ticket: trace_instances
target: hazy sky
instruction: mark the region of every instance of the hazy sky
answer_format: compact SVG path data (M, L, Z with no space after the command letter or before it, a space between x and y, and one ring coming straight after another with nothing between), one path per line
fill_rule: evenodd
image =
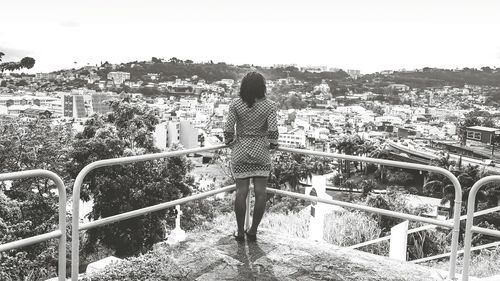
M154 0L131 1L123 0L41 0L23 1L5 0L0 6L0 51L6 53L5 61L31 55L38 61L31 72L47 71L108 61L114 63L149 59L153 56L167 59L174 56L183 59L243 64L270 65L280 63L294 63L300 65L323 65L348 69L360 69L364 73L389 69L433 67L453 68L460 67L500 66L500 1L494 0L365 0L305 0L301 1L283 0L256 0L252 1L224 0L184 0L180 1Z

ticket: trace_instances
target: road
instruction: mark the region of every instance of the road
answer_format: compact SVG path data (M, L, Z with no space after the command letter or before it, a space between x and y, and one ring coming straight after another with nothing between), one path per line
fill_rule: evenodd
M415 148L410 148L409 146L405 146L399 143L389 140L385 142L392 148L408 154L414 155L419 157L428 159L430 160L439 158L439 151L433 150L426 148L426 151L418 150ZM486 171L491 174L500 174L500 167L489 166L482 160L465 157L462 157L462 165L467 165L469 164L474 166L477 165L481 166ZM450 155L450 159L458 162L461 156L453 154L448 154Z

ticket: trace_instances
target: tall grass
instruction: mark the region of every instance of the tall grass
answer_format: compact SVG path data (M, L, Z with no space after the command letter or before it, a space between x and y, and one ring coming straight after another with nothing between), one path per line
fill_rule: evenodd
M491 250L485 249L478 251L473 252L469 269L469 275L482 278L496 275L500 275L500 245L495 248ZM430 267L439 269L444 270L449 270L449 259L441 261L432 261L422 264ZM463 254L457 258L457 272L463 273Z
M281 213L266 213L261 223L261 227L282 234L294 237L303 238L307 238L309 235L309 222L310 214L307 208L297 213L292 212L287 214Z
M363 242L372 240L380 237L381 231L377 221L372 217L363 212L353 211L344 211L327 214L325 217L324 236L325 241L343 247L355 245ZM385 240L384 242L371 245L364 247L362 250L380 255L387 255L389 251L389 244Z
M353 245L378 238L381 232L378 222L370 216L362 212L356 212L343 211L325 214L324 231L323 237L326 242L339 246L344 247ZM310 207L308 207L299 212L286 214L280 213L266 213L261 224L261 227L278 233L300 238L309 238L310 211ZM364 247L364 251L370 252L381 255L388 254L389 243L385 241L384 242Z

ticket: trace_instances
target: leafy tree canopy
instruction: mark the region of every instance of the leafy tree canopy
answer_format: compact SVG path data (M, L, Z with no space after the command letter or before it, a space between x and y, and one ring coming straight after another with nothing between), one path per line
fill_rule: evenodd
M112 166L99 169L89 174L85 179L81 196L83 200L93 199L93 208L89 218L94 220L177 199L190 194L193 179L187 175L191 168L190 162L184 157L174 157L161 160L142 162L120 166ZM113 112L106 116L94 115L86 122L83 132L77 135L71 153L72 162L70 166L70 171L73 177L87 164L97 160L158 152L153 143L153 133L158 120L151 109L145 106L130 103L123 100L114 100L109 102ZM94 246L99 242L116 251L116 255L123 256L147 250L153 244L162 240L165 234L165 220L167 211L161 211L94 229L90 230L88 242L84 248L88 251L92 251Z
M31 69L35 64L35 59L34 59L30 57L26 57L22 58L19 62L3 62L2 64L2 58L5 54L4 53L0 51L0 72L9 71L13 71L25 68L27 69Z

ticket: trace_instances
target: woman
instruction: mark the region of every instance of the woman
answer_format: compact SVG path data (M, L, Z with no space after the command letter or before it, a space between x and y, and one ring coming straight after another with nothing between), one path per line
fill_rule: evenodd
M248 240L255 241L258 227L264 213L267 198L266 191L267 180L271 170L271 150L277 147L278 134L277 121L277 104L266 98L266 88L264 76L256 72L249 72L243 79L240 87L239 98L233 100L229 107L229 113L224 130L225 143L232 147L232 168L236 183L235 211L238 230L234 234L236 241L243 241L246 235ZM255 203L252 224L248 230L244 230L246 207L246 200L249 190L250 179L253 179L255 195Z

